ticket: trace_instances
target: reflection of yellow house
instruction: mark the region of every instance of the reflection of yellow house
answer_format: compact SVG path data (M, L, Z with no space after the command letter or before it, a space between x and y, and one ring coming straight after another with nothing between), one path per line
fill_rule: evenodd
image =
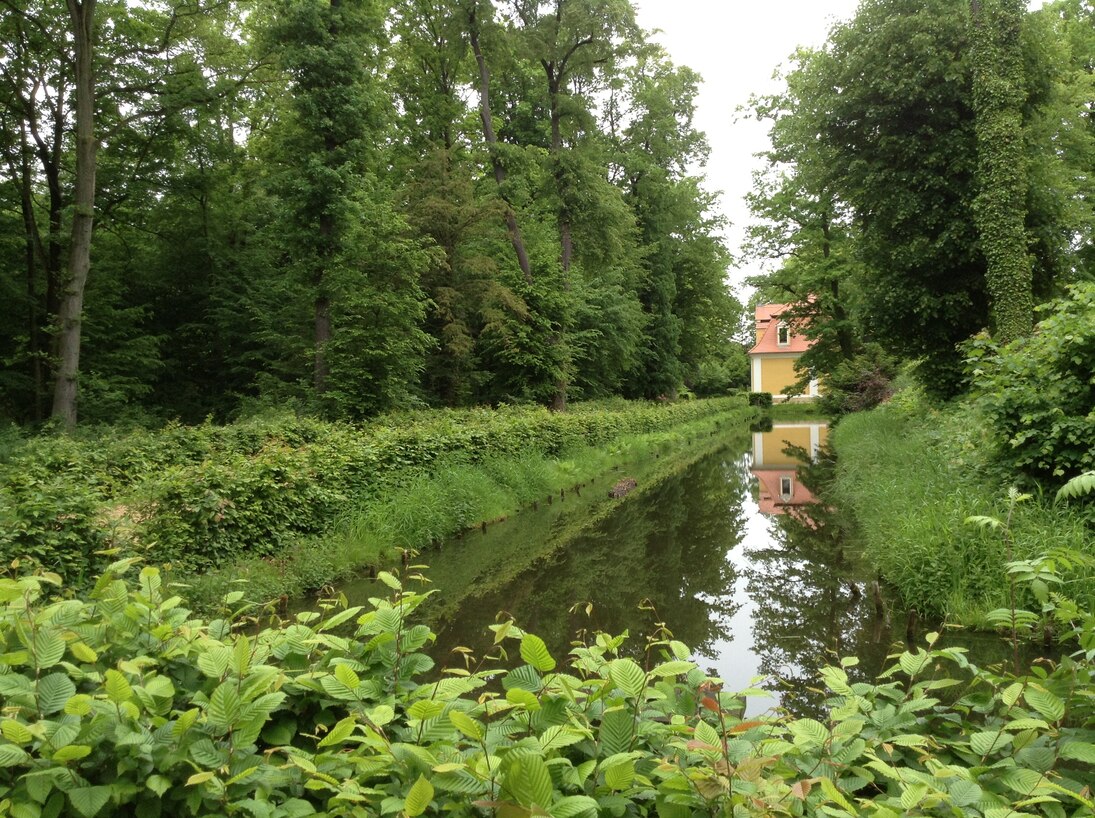
M788 399L780 394L783 389L797 382L798 377L794 369L795 361L811 346L812 341L800 333L788 322L779 317L792 305L784 304L769 304L756 307L756 343L749 352L751 364L751 391L756 392L770 392L776 401ZM817 379L810 381L806 394L794 398L808 400L816 397L819 393Z
M795 507L817 502L815 496L798 481L797 466L805 461L783 452L787 448L796 447L805 451L810 459L815 459L821 446L827 441L828 423L792 423L773 426L771 431L754 433L752 473L758 480L759 488L758 504L763 514L783 514Z

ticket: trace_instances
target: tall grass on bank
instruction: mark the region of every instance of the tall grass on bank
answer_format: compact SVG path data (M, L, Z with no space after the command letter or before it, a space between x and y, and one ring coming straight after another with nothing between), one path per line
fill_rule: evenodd
M709 417L660 432L623 436L606 447L575 447L555 458L533 450L519 455L488 458L479 463L445 462L412 474L399 487L349 508L329 531L320 536L301 538L282 549L276 557L245 558L196 578L175 576L171 579L191 585L188 595L199 607L208 607L232 590L245 589L249 600L268 600L284 595L292 598L354 576L366 568L385 565L399 559L403 550L422 550L467 529L511 515L530 505L612 471L616 467L665 454L667 461L689 460L723 443L727 423L744 424L743 413ZM608 480L586 490L607 493Z
M1003 567L1009 552L1001 533L965 523L976 514L1006 519L1008 480L990 463L976 414L965 404L934 410L910 393L872 411L846 416L835 429L831 440L837 453L837 476L829 497L854 515L867 558L898 591L906 605L933 616L947 615L976 625L986 611L1008 606L1008 584ZM1046 496L1036 496L1016 507L1010 526L1014 560L1033 557L1061 548L1095 554L1092 529L1080 514ZM1095 579L1085 573L1068 577L1067 594L1089 606L1095 601Z

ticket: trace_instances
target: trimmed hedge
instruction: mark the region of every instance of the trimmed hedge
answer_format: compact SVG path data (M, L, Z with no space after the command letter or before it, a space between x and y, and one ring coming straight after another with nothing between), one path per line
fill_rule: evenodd
M744 407L742 399L729 398L664 405L647 403L618 407L580 406L563 415L529 407L425 412L386 418L361 426L286 415L253 419L228 426L171 426L159 431L110 432L85 439L55 437L35 439L16 449L0 467L0 557L6 561L28 558L78 583L101 570L105 562L96 552L118 548L147 555L152 561L198 570L243 556L274 553L288 538L321 532L349 505L365 501L442 461L474 463L486 458L535 452L554 457L576 446L603 446L624 435L654 432Z

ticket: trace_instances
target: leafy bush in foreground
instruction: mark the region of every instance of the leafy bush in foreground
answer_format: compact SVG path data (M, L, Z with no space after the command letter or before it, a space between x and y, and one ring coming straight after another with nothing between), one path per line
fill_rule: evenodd
M689 660L687 648L665 636L629 657L624 638L600 634L571 650L569 667L561 670L541 640L508 622L496 626L496 645L521 656L513 669L466 670L464 658L419 682L434 664L422 651L433 635L412 616L427 595L406 591L396 576L381 575L394 594L365 608L329 609L265 627L241 613L210 621L195 620L176 597L166 598L157 569L144 567L134 587L123 579L133 560L112 564L87 601L46 599L42 590L56 575L0 580L0 638L4 640L0 680L0 814L26 818L111 815L282 818L434 814L567 817L812 815L889 817L903 815L1066 818L1091 814L1092 731L1091 643L1084 665L1067 660L1054 672L1007 680L970 666L959 648L900 653L880 685L852 682L846 671L854 659L822 672L831 707L827 721L781 717L741 720L741 696L726 693Z

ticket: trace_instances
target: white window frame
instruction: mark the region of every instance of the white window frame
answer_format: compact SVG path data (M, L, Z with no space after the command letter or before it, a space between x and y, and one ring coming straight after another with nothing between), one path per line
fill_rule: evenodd
M786 502L793 498L793 478L790 476L780 476L780 499Z
M790 344L790 327L786 323L781 321L777 326L777 346L782 347L788 347Z

